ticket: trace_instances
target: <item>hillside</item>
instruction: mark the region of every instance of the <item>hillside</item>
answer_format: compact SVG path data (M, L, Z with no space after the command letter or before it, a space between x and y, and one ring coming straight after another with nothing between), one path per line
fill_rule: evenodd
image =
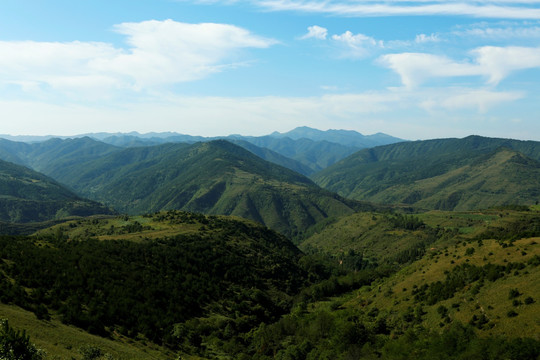
M540 197L538 176L540 153L540 142L485 138L474 136L461 139L447 139L400 143L360 151L313 176L314 181L321 186L348 198L384 203L402 203L427 209L464 210L511 203L526 204L534 204Z
M111 214L110 210L98 203L81 198L71 191L44 175L19 165L0 160L0 221L18 223L37 222L65 218L71 216L86 216L96 214Z
M45 141L29 143L17 142L4 139L0 139L0 157L1 159L23 165L50 176L62 170L63 167L91 160L104 156L120 149L120 148L94 140L88 137L81 137L64 139L54 138Z
M263 160L243 148L222 140L192 144L166 144L152 147L129 148L89 162L64 167L61 172L52 174L57 180L67 184L83 195L112 207L119 211L134 214L163 210L176 209L213 214L233 215L257 221L271 228L291 236L297 236L319 221L329 217L349 214L362 207L370 208L370 206L347 200L319 188L307 178L290 170Z
M174 346L177 340L173 335L173 330L185 322L205 320L222 329L226 327L253 327L263 321L269 322L288 310L291 298L307 280L307 273L297 265L301 254L291 242L282 236L261 226L244 220L171 211L130 218L126 216L71 221L43 231L32 237L0 237L0 301L34 312L42 325L50 319L78 327L92 334L123 341L127 338ZM60 338L52 328L50 334L36 334L44 346L65 348L61 352L74 354L78 349L75 337ZM26 316L15 314L11 323L16 326L16 319L28 321ZM59 332L75 331L60 326ZM15 312L0 306L0 311Z

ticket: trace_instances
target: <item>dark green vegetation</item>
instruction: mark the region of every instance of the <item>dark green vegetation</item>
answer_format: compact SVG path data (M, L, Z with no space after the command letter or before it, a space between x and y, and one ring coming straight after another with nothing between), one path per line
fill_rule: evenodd
M95 214L111 214L110 210L98 203L84 199L48 177L27 168L8 162L0 160L0 225L3 234L17 231L17 226L13 224L5 224L1 222L20 223L37 222L65 218L71 216L87 216Z
M445 139L400 143L362 150L314 175L315 182L328 190L334 191L345 197L387 204L403 203L425 209L458 210L469 210L507 204L533 204L540 199L540 142L485 138L477 136L471 136L463 139Z
M310 255L301 254L287 239L268 229L245 221L173 211L135 217L119 216L101 219L75 220L41 231L33 237L1 237L0 242L2 303L11 303L33 312L36 324L62 322L71 324L118 343L162 343L163 359L173 350L188 359L346 359L369 358L396 359L413 358L492 359L535 359L540 353L538 295L540 291L540 215L537 210L516 210L501 208L482 212L432 212L414 215L394 213L360 213L344 218L313 235L303 246ZM68 339L60 341L71 356L81 356L80 346L73 346ZM124 352L113 347L106 352L121 358ZM42 340L45 349L57 346ZM393 248L390 233L396 237Z
M36 347L31 343L28 335L26 335L25 331L16 330L12 328L7 320L0 320L0 358L7 360L17 360L21 359L28 360L42 360L44 357Z
M113 217L109 219L75 220L40 233L33 237L0 237L1 278L0 302L13 304L34 312L38 319L48 320L55 313L66 324L72 324L102 336L121 334L131 337L143 336L156 343L178 346L178 340L173 335L173 329L192 319L209 316L214 321L222 321L246 331L262 322L272 322L289 309L292 297L307 281L307 272L298 265L299 251L289 240L266 228L243 221L179 212L166 212L133 219ZM100 236L111 240L100 241Z

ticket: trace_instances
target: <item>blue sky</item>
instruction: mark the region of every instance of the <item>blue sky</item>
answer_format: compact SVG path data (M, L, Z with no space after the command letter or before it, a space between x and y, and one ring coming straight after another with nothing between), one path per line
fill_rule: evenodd
M234 134L263 135L276 130L284 132L298 126L308 126L320 129L350 129L366 134L381 132L407 139L462 137L472 134L540 141L540 0L417 0L326 0L204 0L200 1L150 0L81 1L57 0L3 0L0 16L0 133L15 135L71 135L93 132L153 132L172 131L186 134L209 136Z

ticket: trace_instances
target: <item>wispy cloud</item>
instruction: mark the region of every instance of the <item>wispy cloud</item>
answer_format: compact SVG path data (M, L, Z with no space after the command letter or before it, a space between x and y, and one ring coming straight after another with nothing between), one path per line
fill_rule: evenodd
M515 23L507 22L494 24L490 23L480 23L474 24L465 28L460 28L452 32L452 35L460 37L472 37L481 39L498 40L534 39L540 38L540 24L536 21L532 23L522 22L524 23Z
M237 63L239 51L246 48L266 48L277 42L257 36L244 29L232 25L211 23L191 24L176 22L171 20L159 21L152 20L136 23L123 23L115 26L114 31L126 36L127 48L118 48L108 43L94 42L68 42L4 41L0 42L0 82L19 85L27 90L38 89L43 87L66 91L77 89L102 89L127 88L138 90L150 87L172 84L200 79L220 71Z
M340 35L333 35L332 40L341 45L346 49L343 53L343 56L348 57L360 58L365 56L370 53L372 49L376 48L380 48L384 46L383 41L378 41L371 37L360 33L358 34L354 34L350 31L346 31L346 32Z
M355 1L309 0L252 0L255 4L269 10L276 11L294 11L329 14L347 17L392 16L433 16L437 15L448 16L462 16L482 18L517 19L540 19L539 1L533 0L516 1L510 0L484 0L474 1L428 0L413 1L397 0L359 0Z
M470 52L473 59L459 62L444 56L422 53L409 53L387 54L379 57L378 63L391 69L399 75L404 86L412 88L433 78L446 78L470 76L482 76L487 78L487 84L496 85L511 73L515 71L536 68L540 68L540 48L518 47L502 47L486 46L475 49Z

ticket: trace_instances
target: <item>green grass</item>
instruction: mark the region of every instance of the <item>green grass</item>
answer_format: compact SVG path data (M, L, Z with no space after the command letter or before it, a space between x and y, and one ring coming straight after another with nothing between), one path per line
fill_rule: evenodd
M116 335L111 338L104 338L92 335L78 328L63 324L54 317L49 321L38 320L34 314L15 306L0 304L0 318L8 319L11 326L20 330L24 329L34 344L39 348L45 350L52 359L82 359L79 350L82 346L89 345L97 347L119 359L128 360L151 360L173 358L173 352L148 342L132 340Z

